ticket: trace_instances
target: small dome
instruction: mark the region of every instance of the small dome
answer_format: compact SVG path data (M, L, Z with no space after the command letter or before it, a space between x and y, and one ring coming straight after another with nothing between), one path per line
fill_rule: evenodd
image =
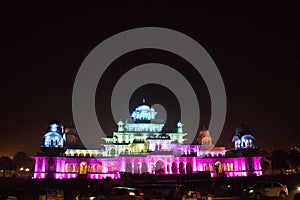
M47 130L43 137L43 147L58 148L63 148L64 142L64 129L63 125L56 120L49 122L49 124Z
M236 127L235 131L235 135L233 136L232 141L234 144L234 148L237 149L244 149L255 148L254 143L255 138L252 133L251 133L249 129L244 123L240 123L240 125Z
M240 138L239 137L235 135L232 139L232 142L240 141Z
M56 132L62 134L64 133L64 128L62 124L57 120L54 120L50 122L46 131L47 132Z
M250 133L248 134L246 134L241 137L242 141L243 139L246 140L255 140L255 137Z
M147 123L151 121L152 120L154 120L157 113L155 110L145 103L145 101L143 98L143 104L141 104L135 109L131 115L132 120L135 122Z

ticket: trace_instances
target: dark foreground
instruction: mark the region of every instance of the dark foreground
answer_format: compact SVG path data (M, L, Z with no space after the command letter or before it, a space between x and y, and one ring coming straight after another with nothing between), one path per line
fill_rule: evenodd
M101 180L72 179L66 180L58 180L48 179L41 180L12 178L4 178L0 179L0 196L5 195L13 195L21 199L27 200L32 199L39 199L39 196L43 194L50 188L55 188L63 190L65 199L74 199L78 192L87 189L100 191L101 193L106 194L115 186L122 186L139 188L145 193L145 198L152 199L166 199L171 190L174 194L171 199L181 199L185 192L190 190L199 191L203 195L212 195L214 199L248 199L243 194L243 189L254 184L259 181L264 180L280 181L288 187L290 195L283 199L292 199L293 195L297 192L297 187L300 186L300 175L290 175L288 176L267 176L257 177L253 176L249 177L223 178L196 180L185 180L183 176L181 180L148 180L145 177L142 182L128 176L120 180L113 180L109 179Z

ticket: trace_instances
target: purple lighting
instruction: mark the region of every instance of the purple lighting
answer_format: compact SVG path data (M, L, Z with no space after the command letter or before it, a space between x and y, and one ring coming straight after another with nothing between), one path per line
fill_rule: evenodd
M226 150L225 147L214 147L209 131L205 129L200 131L199 136L199 144L184 144L186 134L183 129L183 123L179 122L177 132L171 133L162 133L159 131L164 125L161 121L152 123L141 120L135 123L118 121L118 131L114 132L112 137L103 138L105 144L99 144L98 148L88 149L76 148L76 129L67 127L67 131L61 130L54 133L47 131L43 138L45 141L41 147L44 152L33 158L36 160L34 178L37 179L49 178L58 179L66 179L82 177L89 179L104 179L106 178L119 179L122 172L137 174L189 174L206 171L210 173L211 177L226 176L231 177L252 175L262 176L262 171L260 161L262 157L256 154L256 148L253 142L255 138L244 126L236 128L236 134L233 139L235 151ZM54 131L53 124L50 123L50 129ZM155 114L151 117L155 118Z
M207 157L193 157L189 156L183 157L172 155L129 156L122 156L115 158L85 158L63 157L53 157L55 169L51 171L42 170L50 167L47 167L49 159L48 157L33 157L38 161L36 165L36 170L34 174L34 178L51 178L62 179L77 178L79 174L84 175L89 179L101 179L109 177L113 179L120 178L120 172L128 172L138 174L146 173L151 174L176 174L195 173L199 171L210 171L212 177L217 177L217 170L229 177L242 176L246 176L249 174L254 174L258 176L262 175L260 160L263 157L238 157L232 158L223 156ZM215 163L219 163L219 168L218 170Z

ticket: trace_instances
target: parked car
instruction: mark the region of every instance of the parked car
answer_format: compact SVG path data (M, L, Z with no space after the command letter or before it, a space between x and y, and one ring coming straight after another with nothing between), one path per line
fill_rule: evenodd
M140 189L127 187L114 187L112 191L110 193L106 198L108 199L106 200L133 200L131 199L138 200L143 200L144 198L144 194Z
M44 189L39 196L39 199L44 200L44 199L51 200L63 200L64 198L64 191L60 189L50 188L51 189L47 188L49 189Z
M106 200L106 196L102 194L100 193L102 192L95 190L89 189L87 190L79 191L75 198L75 200Z
M293 198L293 200L300 200L300 193L296 193Z
M200 192L194 191L186 191L182 198L182 200L196 200L200 199Z
M288 190L287 186L282 184L279 182L260 182L255 185L244 190L245 195L251 198L261 199L263 197L279 197L283 198L287 196L288 194Z

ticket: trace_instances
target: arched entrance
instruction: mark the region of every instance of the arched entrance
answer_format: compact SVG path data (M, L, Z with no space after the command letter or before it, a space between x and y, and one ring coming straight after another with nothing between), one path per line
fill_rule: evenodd
M181 162L179 164L179 173L183 174L184 172L185 174L185 169L184 164L185 163Z
M214 164L217 175L221 173L222 173L222 164L218 161Z
M148 170L147 163L143 162L142 165L142 170L141 168L142 173L148 173Z
M86 174L87 172L87 163L86 162L82 162L81 164L80 162L80 169L79 173L82 174Z
M112 155L110 156L115 156L116 152L115 149L111 149L110 153Z
M173 161L171 168L171 170L173 174L177 174L177 164L174 162Z
M69 164L67 164L69 163L65 164L65 172L69 172Z
M99 173L103 172L102 171L102 163L100 162L97 167L98 174Z
M189 174L193 172L193 168L191 163L189 162L187 162L186 165L186 173L188 173Z
M132 173L132 164L130 163L126 163L126 167L125 172L130 173Z
M159 161L156 162L155 167L155 173L158 174L165 174L165 167L163 162L159 160Z
M125 155L129 154L129 150L127 149L125 149L124 154L127 154Z

